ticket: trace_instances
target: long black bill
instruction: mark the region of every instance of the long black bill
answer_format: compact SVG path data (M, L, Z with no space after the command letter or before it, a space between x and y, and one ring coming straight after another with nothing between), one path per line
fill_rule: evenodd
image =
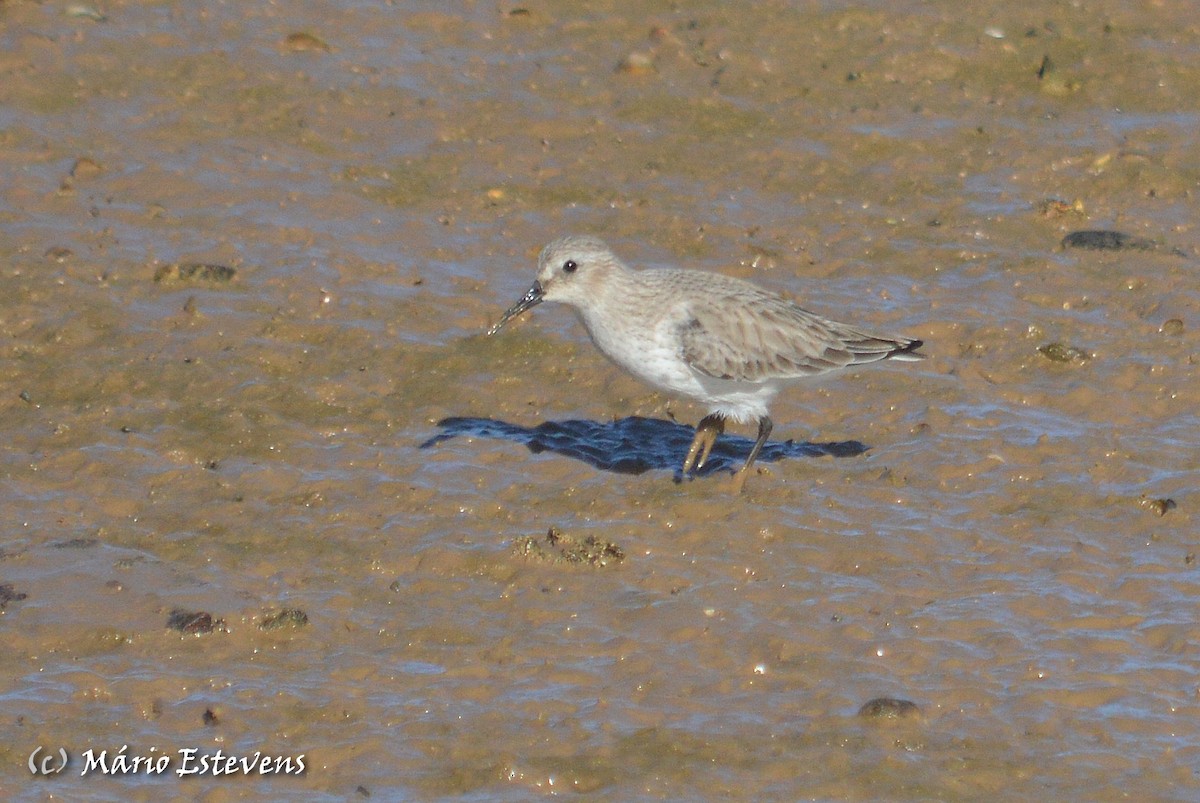
M530 290L516 303L505 312L499 321L486 333L490 336L496 334L508 321L518 316L525 311L535 306L543 301L543 290L540 282L535 281Z

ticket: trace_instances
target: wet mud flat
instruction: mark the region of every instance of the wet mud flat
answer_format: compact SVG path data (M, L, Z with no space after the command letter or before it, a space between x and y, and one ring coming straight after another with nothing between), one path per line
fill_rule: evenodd
M568 10L552 4L335 3L319 7L53 4L0 2L0 409L0 499L8 521L0 548L0 789L7 799L477 798L522 800L563 790L621 799L1027 799L1031 797L1191 799L1200 762L1196 487L1200 325L1195 218L1196 28L1192 3L1009 4L998 10L937 3L669 7L621 1ZM482 334L529 284L540 245L573 230L600 235L633 265L682 264L752 279L824 314L922 338L931 357L917 367L864 370L783 393L772 409L776 431L740 497L722 490L754 434L731 427L705 476L680 478L677 450L706 411L656 394L603 361L567 310L547 306L491 339ZM304 760L304 772L179 775L184 752ZM82 772L86 751L116 753L170 759L165 772ZM67 771L39 778L26 765L34 749L71 751Z

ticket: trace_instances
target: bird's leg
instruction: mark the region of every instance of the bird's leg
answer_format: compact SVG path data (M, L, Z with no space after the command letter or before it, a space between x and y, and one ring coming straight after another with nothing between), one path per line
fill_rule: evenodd
M682 472L685 476L694 468L698 470L703 467L717 438L724 432L725 420L720 414L714 413L706 416L697 425L695 435L683 464Z
M764 416L759 419L758 436L743 467L733 478L731 490L735 493L741 493L750 469L768 438L773 428L773 423L769 417Z

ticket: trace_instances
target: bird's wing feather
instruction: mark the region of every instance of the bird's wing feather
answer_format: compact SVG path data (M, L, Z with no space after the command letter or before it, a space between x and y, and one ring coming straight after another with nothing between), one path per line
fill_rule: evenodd
M750 298L714 299L688 304L688 314L680 325L681 356L695 370L710 377L750 382L813 376L846 366L872 362L895 356L911 355L921 341L870 335L846 325L824 319L782 298L764 293Z

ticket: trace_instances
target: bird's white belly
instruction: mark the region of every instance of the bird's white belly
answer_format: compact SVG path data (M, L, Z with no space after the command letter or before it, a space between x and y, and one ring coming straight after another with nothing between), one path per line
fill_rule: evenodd
M718 412L728 419L742 423L767 415L767 406L780 387L774 382L755 383L726 380L707 376L692 369L682 357L677 325L665 320L655 327L636 332L624 330L618 332L598 321L590 321L585 317L584 322L596 346L615 363L642 381L667 393L692 399L706 405L711 412Z

